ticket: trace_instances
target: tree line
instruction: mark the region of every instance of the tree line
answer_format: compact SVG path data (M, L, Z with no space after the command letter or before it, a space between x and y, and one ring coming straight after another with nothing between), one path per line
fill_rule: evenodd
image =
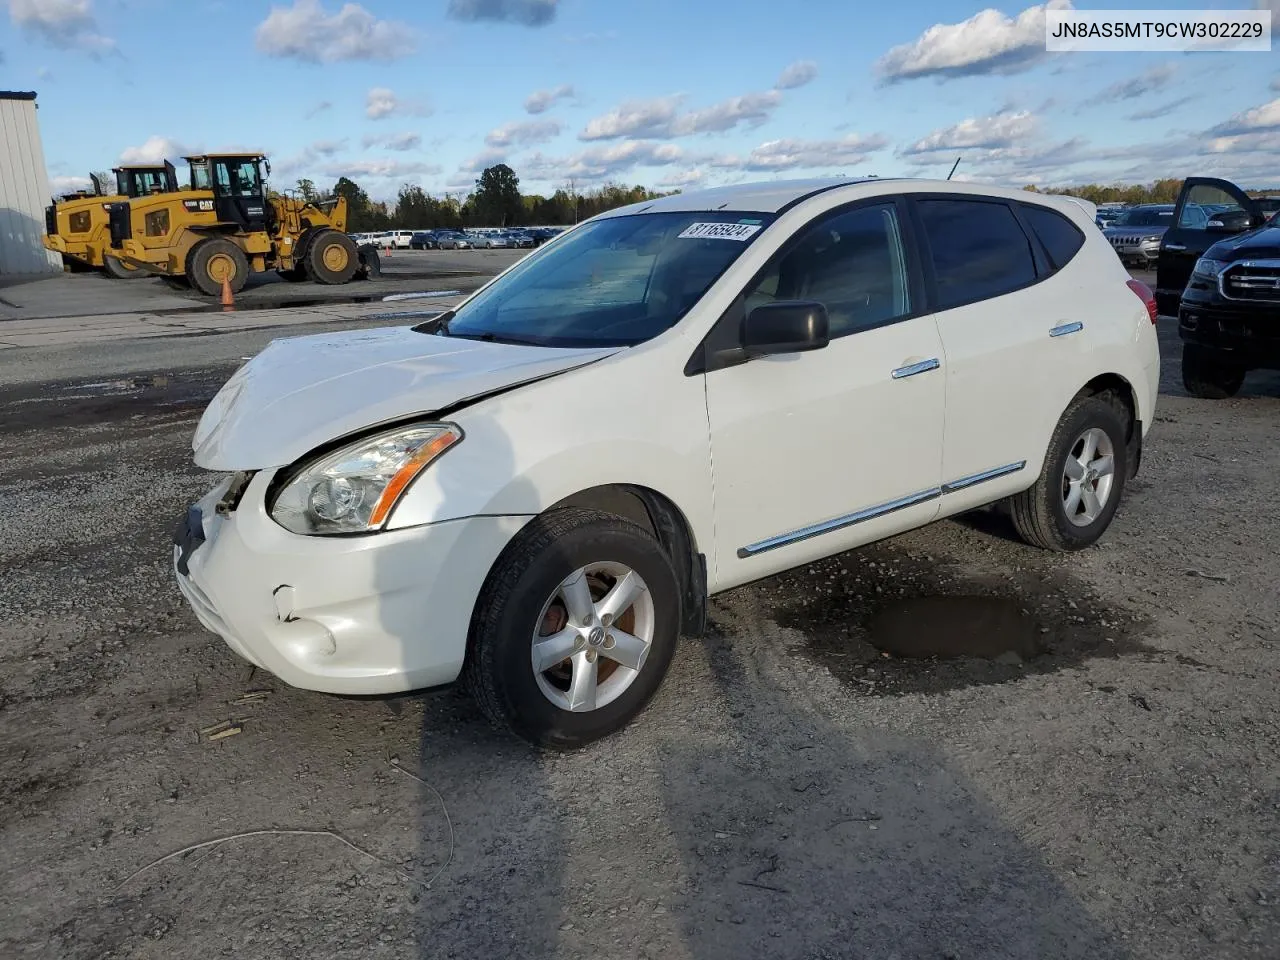
M630 187L612 183L580 191L572 181L548 196L521 193L517 174L505 163L486 168L475 181L474 189L465 195L452 194L433 196L414 183L402 185L394 203L375 201L353 180L341 176L329 191L321 191L311 179L300 179L292 190L308 202L325 202L341 195L348 200L348 231L358 233L392 229L457 229L484 226L569 225L611 209L664 196L639 185Z

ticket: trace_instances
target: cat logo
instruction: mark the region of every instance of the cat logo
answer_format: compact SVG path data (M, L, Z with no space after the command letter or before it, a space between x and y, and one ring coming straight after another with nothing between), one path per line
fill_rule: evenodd
M183 203L185 209L192 212L211 212L214 208L214 204L212 200L205 200L184 200Z

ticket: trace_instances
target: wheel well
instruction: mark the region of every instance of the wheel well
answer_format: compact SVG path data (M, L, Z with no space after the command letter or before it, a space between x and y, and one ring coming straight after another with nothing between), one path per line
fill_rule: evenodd
M1117 374L1110 373L1096 377L1090 381L1078 392L1077 396L1091 396L1107 393L1115 395L1123 404L1128 412L1128 428L1131 439L1138 417L1138 411L1136 397L1132 387L1127 380Z
M595 487L577 492L553 505L550 510L573 507L597 510L619 516L643 528L657 539L671 560L681 586L683 632L689 636L702 636L706 628L707 579L705 556L698 552L696 541L683 513L669 498L649 488L631 484L615 484Z
M1142 432L1138 418L1137 398L1130 383L1118 374L1110 373L1093 378L1078 392L1077 396L1095 396L1105 394L1113 395L1127 411L1126 436L1126 446L1128 450L1128 479L1132 479L1137 473L1142 459Z

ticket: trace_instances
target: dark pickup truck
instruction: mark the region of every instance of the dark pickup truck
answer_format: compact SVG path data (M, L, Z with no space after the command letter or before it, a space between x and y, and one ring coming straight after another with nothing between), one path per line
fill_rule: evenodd
M1207 399L1222 399L1235 395L1250 369L1280 369L1280 216L1280 197L1253 198L1229 181L1211 178L1190 178L1184 182L1171 225L1162 237L1157 264L1157 302L1160 313L1177 317L1183 346L1183 384L1191 395Z

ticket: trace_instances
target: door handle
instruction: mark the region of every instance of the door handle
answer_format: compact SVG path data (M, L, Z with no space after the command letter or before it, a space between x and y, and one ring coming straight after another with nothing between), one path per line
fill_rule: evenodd
M1081 332L1084 326L1082 322L1071 322L1058 325L1052 328L1049 333L1051 338L1055 338Z
M1170 251L1181 252L1187 250L1186 245L1174 243L1166 243L1164 248Z
M891 375L892 379L897 380L906 378L934 370L940 368L940 362L936 357L905 365L892 371Z

